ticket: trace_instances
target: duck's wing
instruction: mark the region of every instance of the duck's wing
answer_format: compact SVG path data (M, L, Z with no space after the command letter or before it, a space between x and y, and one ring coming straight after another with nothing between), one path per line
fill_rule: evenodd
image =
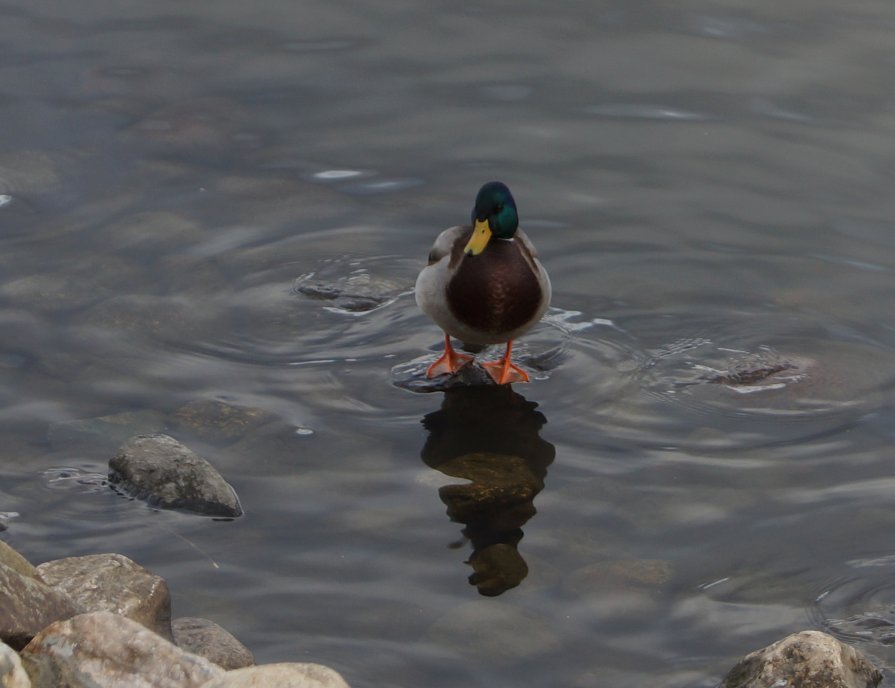
M515 235L515 239L519 242L520 252L536 274L544 274L546 277L546 273L538 258L538 254L534 245L522 229L518 229Z
M434 265L446 257L453 256L457 259L462 256L462 251L471 234L472 228L468 226L455 226L444 230L438 235L428 255L428 266Z

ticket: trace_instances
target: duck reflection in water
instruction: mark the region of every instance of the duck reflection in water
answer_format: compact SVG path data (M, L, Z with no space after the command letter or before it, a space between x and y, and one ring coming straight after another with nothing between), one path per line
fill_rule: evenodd
M469 483L446 485L438 491L451 520L465 525L462 533L472 543L473 551L467 562L475 570L468 579L482 595L495 596L519 585L528 573L528 567L516 548L523 535L522 527L536 512L532 499L543 489L547 470L555 455L555 446L539 437L540 428L547 422L545 416L536 410L537 404L529 401L506 385L477 385L451 388L445 391L441 409L425 416L421 422L430 433L420 455L427 465L451 477L466 479Z

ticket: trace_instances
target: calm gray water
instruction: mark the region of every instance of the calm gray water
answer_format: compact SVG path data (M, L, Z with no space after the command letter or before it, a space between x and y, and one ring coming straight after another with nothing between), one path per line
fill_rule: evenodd
M169 580L177 615L204 615L231 629L263 661L317 661L333 665L355 686L712 686L742 654L805 627L831 631L892 668L895 631L895 320L894 316L895 6L890 2L573 2L563 3L275 2L12 2L0 3L0 511L14 512L2 537L34 561L109 550L127 554ZM496 177L513 188L523 221L554 281L554 309L518 349L534 380L509 390L409 391L441 339L408 293L438 230L466 219L478 185ZM107 416L127 427L164 428L211 460L236 488L247 514L233 523L151 509L113 494L98 480L119 439L79 421ZM178 424L185 403L214 400L256 411L240 433Z

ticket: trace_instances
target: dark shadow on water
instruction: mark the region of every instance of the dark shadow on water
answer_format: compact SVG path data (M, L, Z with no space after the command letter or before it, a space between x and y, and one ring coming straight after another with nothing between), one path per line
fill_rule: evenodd
M449 476L464 479L470 482L443 486L438 492L452 521L464 524L463 535L471 542L473 551L466 563L474 569L468 580L482 595L495 596L519 585L528 573L528 567L516 548L523 536L522 526L537 512L532 501L543 488L548 467L555 458L555 447L540 437L539 432L547 421L534 402L530 402L507 386L484 385L446 389L440 409L425 416L421 421L429 434L420 456L427 465Z

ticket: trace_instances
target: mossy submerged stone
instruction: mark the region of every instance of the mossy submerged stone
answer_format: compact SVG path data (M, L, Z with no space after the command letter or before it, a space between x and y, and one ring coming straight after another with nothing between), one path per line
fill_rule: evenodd
M201 399L192 401L177 409L170 417L171 426L180 432L192 434L210 441L227 442L236 441L248 432L274 420L273 415L261 409L233 405L219 400L207 399Z
M111 483L135 498L145 500L152 506L160 508L183 509L204 515L230 518L242 515L243 511L235 491L209 463L177 440L165 434L137 435L122 445L117 455L109 461L109 479Z

